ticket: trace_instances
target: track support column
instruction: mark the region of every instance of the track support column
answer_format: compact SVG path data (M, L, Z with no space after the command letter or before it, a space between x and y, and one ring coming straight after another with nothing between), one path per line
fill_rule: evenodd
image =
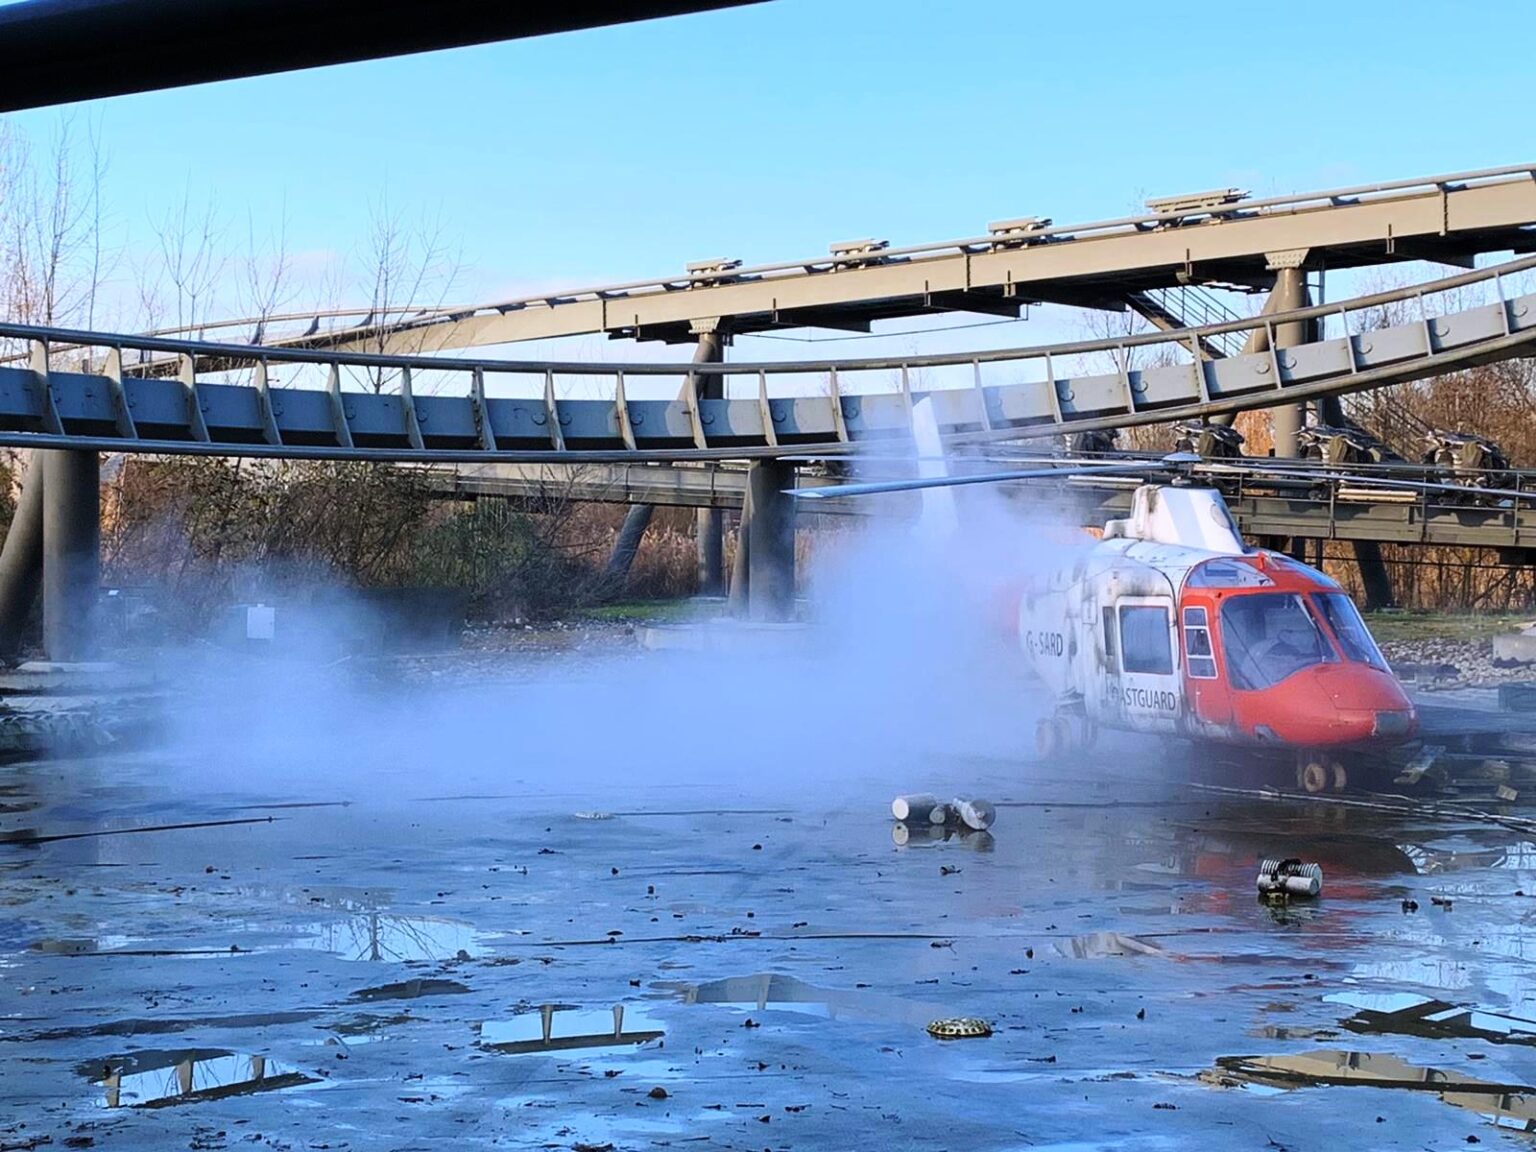
M725 578L723 566L723 538L724 520L721 509L704 507L696 512L697 592L700 596L719 597L725 594ZM697 343L693 359L694 363L717 363L723 360L726 338L719 321L699 326ZM724 399L724 377L718 373L695 376L696 395L700 401Z
M91 659L95 653L94 621L100 586L100 475L98 454L92 451L68 450L38 451L43 467L43 558L44 644L50 661L73 662Z
M20 647L22 633L37 597L42 580L44 480L41 454L32 452L18 502L0 554L0 657L13 657Z
M776 459L753 462L748 473L749 507L743 518L743 528L749 547L747 592L748 614L751 620L778 622L790 620L793 616L795 588L795 501L785 490L794 487L794 466Z
M1271 295L1274 305L1273 311L1280 312L1307 307L1309 295L1301 262L1306 253L1271 253L1271 262L1281 264L1276 270L1276 280ZM1274 455L1278 458L1297 458L1300 452L1299 435L1304 424L1304 405L1288 404L1272 409ZM1301 321L1275 325L1275 351L1309 342L1315 325L1313 321ZM1282 262L1275 257L1291 257Z
M630 507L616 537L605 568L605 576L615 593L622 592L627 581L633 562L655 510L653 505L643 504Z

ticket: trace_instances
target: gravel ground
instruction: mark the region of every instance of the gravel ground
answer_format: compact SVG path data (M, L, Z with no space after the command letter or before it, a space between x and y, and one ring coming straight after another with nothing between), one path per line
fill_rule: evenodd
M1424 690L1439 690L1536 680L1536 665L1524 664L1501 666L1494 662L1491 640L1486 638L1428 638L1382 642L1381 647L1389 662L1400 676Z
M529 658L565 656L576 654L597 657L638 648L644 625L626 621L616 622L585 620L576 622L559 621L540 623L511 622L467 626L461 635L459 648L439 652L398 658L394 665L405 679L431 682L480 681L529 670Z

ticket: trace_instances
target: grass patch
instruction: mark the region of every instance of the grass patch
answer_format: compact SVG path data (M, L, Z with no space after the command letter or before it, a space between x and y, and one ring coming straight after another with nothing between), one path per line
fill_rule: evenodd
M722 614L723 606L691 599L679 599L626 601L599 606L580 613L583 619L613 623L672 623L713 617Z
M1378 641L1387 642L1439 639L1484 639L1512 630L1536 617L1534 613L1456 613L1393 612L1366 614L1369 628Z

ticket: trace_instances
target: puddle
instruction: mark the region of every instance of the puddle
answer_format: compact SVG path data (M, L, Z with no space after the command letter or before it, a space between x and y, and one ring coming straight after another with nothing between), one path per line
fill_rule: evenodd
M1054 942L1052 948L1061 956L1078 959L1131 956L1169 957L1169 953L1162 947L1136 937L1114 932L1096 932Z
M314 925L311 933L292 940L283 946L331 952L344 959L370 962L439 961L454 959L467 960L477 958L481 953L477 934L469 923L445 918L404 916L377 912Z
M748 1010L765 1011L770 1007L823 1018L900 1023L924 1027L936 1018L955 1014L945 1008L863 990L832 989L815 986L792 976L774 973L763 973L689 985L663 984L657 986L675 991L686 1004L704 1003L725 1005Z
M1361 1034L1401 1034L1433 1039L1478 1039L1494 1043L1506 1043L1536 1046L1536 1020L1493 1013L1440 1000L1409 996L1404 1003L1395 998L1389 1003L1356 1005L1359 1009L1355 1015L1341 1021L1342 1028Z
M471 988L457 981L433 978L419 978L357 990L350 998L355 1001L371 1001L409 999L468 993Z
M317 1082L316 1078L260 1055L236 1054L220 1048L172 1051L143 1051L81 1066L78 1071L90 1078L99 1094L98 1103L107 1108L159 1108L276 1090Z
M220 1016L195 1016L129 1017L92 1024L54 1028L27 1033L0 1034L0 1043L25 1042L29 1043L111 1036L132 1037L183 1032L193 1028L226 1029L261 1028L309 1021L321 1015L320 1010L296 1010L284 1012L251 1013Z
M1496 1083L1437 1068L1411 1064L1391 1055L1328 1049L1292 1055L1272 1056L1220 1057L1216 1062L1220 1071L1202 1074L1204 1080L1228 1086L1240 1085L1282 1090L1318 1086L1354 1086L1435 1092L1443 1102L1481 1114L1496 1124L1510 1124L1536 1131L1536 1089L1521 1085Z
M607 1010L572 1009L546 1005L540 1009L520 1014L506 1020L483 1022L480 1028L480 1043L487 1049L508 1054L645 1044L663 1038L664 1028L641 1005L617 1005Z

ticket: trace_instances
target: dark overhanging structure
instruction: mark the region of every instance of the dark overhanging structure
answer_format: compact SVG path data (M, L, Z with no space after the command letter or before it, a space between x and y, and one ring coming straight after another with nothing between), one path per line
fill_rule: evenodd
M30 0L0 7L0 44L4 44L6 65L0 72L0 113L167 88L538 36L764 2L759 0L533 0L512 3L483 0L53 0Z

